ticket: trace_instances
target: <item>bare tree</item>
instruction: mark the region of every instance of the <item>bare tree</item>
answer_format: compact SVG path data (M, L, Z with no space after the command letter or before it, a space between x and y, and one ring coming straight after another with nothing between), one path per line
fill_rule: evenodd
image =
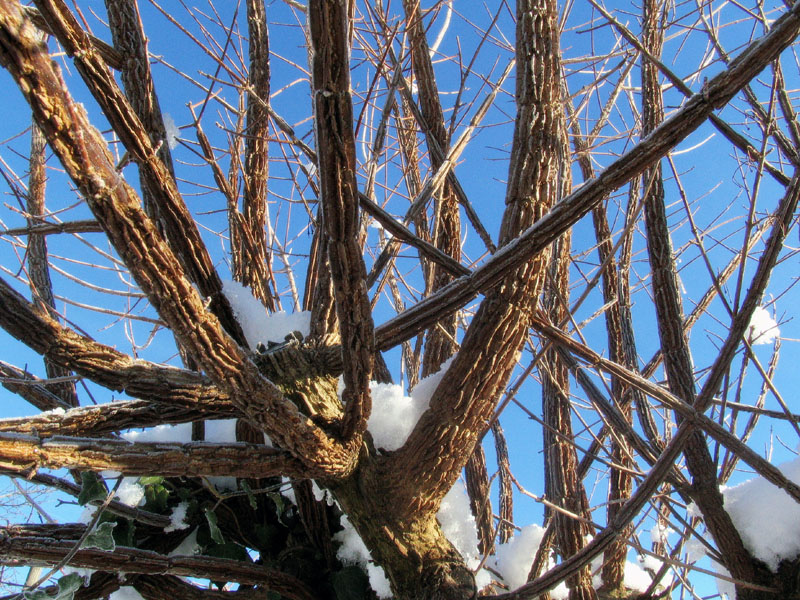
M8 362L0 362L0 383L41 413L0 420L0 471L35 513L48 515L27 489L30 484L94 508L88 524L39 519L0 528L0 560L9 593L19 592L12 567L31 567L25 594L42 585L59 598L103 598L128 585L145 598L370 598L391 594L401 599L546 598L564 581L569 599L688 597L709 567L743 599L793 597L800 592L800 556L782 556L777 569L766 563L728 508L720 488L741 466L800 502L800 488L755 449L770 427L800 436L797 418L782 397L778 375L779 337L766 368L758 361L751 319L768 292L791 303L797 261L788 239L800 195L795 40L800 30L800 3L620 3L611 13L598 3L521 0L470 6L450 1L359 2L340 0L211 2L198 6L117 0L68 7L64 0L0 1L0 62L6 70L8 113L27 121L0 145L0 170L5 180L0 316ZM418 418L392 448L376 430L392 377L409 388L438 371ZM463 473L476 534L475 560L446 535L442 505ZM310 325L281 339L255 339L259 318L246 310L228 276L249 291L264 316L305 309ZM530 519L525 503L544 505L537 547L517 556L528 582L512 581L499 558ZM191 423L191 441L138 441L122 431ZM652 557L644 590L625 579L631 552ZM235 418L237 441L214 442L209 427ZM122 476L136 479L142 502L124 502ZM164 112L186 89L180 128ZM702 543L713 562L695 563L685 548ZM57 576L64 566L91 569L89 580ZM720 202L713 192L720 178L740 196ZM365 548L360 562L342 549L359 536ZM178 42L153 50L158 25ZM695 131L709 139L677 150ZM374 588L381 568L391 589ZM642 540L647 529L676 534ZM213 483L220 476L237 478L228 488ZM15 356L40 355L41 368Z

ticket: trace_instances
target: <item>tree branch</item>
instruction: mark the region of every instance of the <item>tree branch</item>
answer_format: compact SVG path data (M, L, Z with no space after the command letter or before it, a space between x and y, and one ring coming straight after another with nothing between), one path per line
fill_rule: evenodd
M528 316L535 307L545 274L548 253L544 252L503 272L503 284L489 291L466 332L459 352L431 398L429 410L424 413L405 444L388 460L394 479L386 483L398 511L425 511L435 506L454 482L485 427L516 363L519 350L527 336ZM520 1L517 7L517 63L519 67L516 94L518 106L509 172L509 185L500 236L500 245L513 245L515 237L543 215L555 201L563 156L560 132L564 124L561 100L557 10L554 2L539 3Z
M264 429L275 443L297 455L319 474L337 475L349 472L353 466L355 447L338 444L298 411L297 407L286 400L274 384L265 379L236 343L225 333L216 317L206 309L201 297L184 276L179 262L142 210L135 192L120 176L100 134L89 125L85 112L73 102L45 50L33 37L33 28L10 0L0 0L0 60L20 86L49 142L132 273L137 282L186 349L211 378L230 394L233 402L256 424ZM146 164L164 166L152 153L147 136L142 134L141 141L150 152L146 157ZM86 56L92 56L92 49L87 49Z
M323 210L323 223L328 236L328 253L342 344L345 388L341 396L346 408L341 432L345 439L359 438L365 429L371 409L369 381L374 361L374 328L366 285L366 271L358 241L358 190L355 175L355 143L353 131L352 100L350 94L348 31L350 18L347 3L342 0L329 1L313 0L309 5L309 23L313 50L312 65L312 79L320 177L320 191Z
M290 575L252 563L214 557L196 556L164 556L154 552L123 547L118 547L113 553L94 549L80 549L69 562L70 566L97 570L154 575L169 575L235 582L261 586L290 598L301 600L315 600L316 596L302 581ZM5 528L0 528L0 562L22 560L29 564L56 564L71 550L74 542L58 541L48 538L14 538Z
M11 432L27 434L35 434L45 437L56 435L81 436L100 436L125 429L153 427L164 424L175 424L191 422L196 420L220 418L234 418L242 415L229 401L217 402L204 406L188 407L136 400L109 403L76 408L61 413L52 411L29 417L0 419L0 432Z
M165 477L182 476L190 477L225 476L259 478L283 475L301 478L307 477L307 472L299 462L283 451L258 445L235 443L218 444L201 442L183 444L179 443L133 442L116 439L76 438L57 436L47 438L13 433L0 433L0 466L15 470L49 468L73 468L96 471L113 470L132 476L156 473Z
M702 92L694 95L677 111L650 135L609 165L601 174L558 202L548 213L527 229L515 240L502 248L468 276L461 277L394 318L376 328L376 345L379 350L386 350L412 337L440 318L443 313L456 311L480 293L485 293L503 279L506 274L543 250L555 239L584 216L608 194L641 173L665 155L697 128L717 109L722 107L745 85L792 43L800 30L800 4L795 3L790 10L776 20L768 33L748 46L725 70L710 80Z
M203 296L210 299L209 309L216 315L227 332L239 343L243 343L244 336L222 291L221 283L195 222L178 191L173 176L159 155L160 149L156 146L134 110L122 92L88 37L62 0L37 0L37 6L56 37L67 52L74 58L75 64L83 79L127 150L139 166L140 172L152 199L170 247L176 254L189 277L197 286ZM104 228L108 231L109 223L95 213ZM154 124L154 132L163 131L163 122L160 129Z

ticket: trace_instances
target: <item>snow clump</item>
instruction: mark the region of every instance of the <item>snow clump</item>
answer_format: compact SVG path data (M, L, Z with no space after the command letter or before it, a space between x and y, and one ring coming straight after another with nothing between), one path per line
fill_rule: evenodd
M723 490L724 505L741 536L745 547L757 558L763 561L773 572L777 572L778 564L785 559L793 560L800 555L800 505L787 493L760 476ZM800 457L778 466L784 476L795 483L800 483Z
M180 132L173 119L169 113L163 113L163 120L166 136L166 140L170 150L174 150L178 144L178 139L180 135Z
M404 444L421 416L428 408L432 395L451 363L454 357L442 364L440 371L421 380L413 389L410 396L404 395L401 385L371 382L370 391L372 402L372 409L367 425L376 447L389 451L397 450Z
M164 532L167 533L179 530L187 529L190 525L185 521L187 514L187 510L189 506L188 502L184 501L175 506L170 516L170 525L164 528Z
M763 345L773 343L780 335L780 331L776 322L766 308L759 306L754 311L746 333L748 341L754 345Z
M134 587L130 586L121 586L117 591L113 592L110 596L110 600L145 600Z
M226 280L223 284L223 292L228 300L244 333L250 348L255 349L258 343L277 342L283 342L286 336L297 330L305 337L309 335L311 313L306 311L295 313L288 313L280 311L268 315L265 308L252 294L250 290L238 282Z
M369 551L358 533L344 514L340 519L343 530L334 535L334 539L342 544L337 551L337 558L345 564L358 565L367 573L371 587L379 598L391 598L392 596L390 584L382 567L375 564Z

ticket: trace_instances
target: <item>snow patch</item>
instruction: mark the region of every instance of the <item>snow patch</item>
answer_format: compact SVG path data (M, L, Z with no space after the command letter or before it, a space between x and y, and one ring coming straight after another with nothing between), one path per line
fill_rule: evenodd
M785 492L761 477L757 477L723 491L724 505L741 536L745 546L756 557L765 562L772 571L776 573L780 560L793 559L800 555L800 505ZM778 466L783 475L795 483L800 483L800 457Z
M370 387L372 410L367 426L371 434L376 447L389 451L397 450L405 443L421 416L427 409L434 392L454 357L442 364L440 371L421 380L408 397L404 393L400 385L371 382Z
M505 543L497 546L494 558L494 567L500 574L510 590L515 590L526 583L529 572L537 551L544 535L545 529L538 525L534 524L522 528L522 530L514 535Z
M125 477L117 491L116 496L119 501L124 504L131 507L135 507L139 505L144 497L145 492L144 487L139 484L136 478Z
M249 289L236 281L224 280L223 285L223 292L228 300L244 333L250 348L254 349L258 343L277 342L283 342L286 336L294 331L299 331L304 337L309 335L311 313L307 311L295 313L288 313L281 311L269 314L259 300L254 297Z
M478 554L478 537L476 524L470 508L469 499L464 483L459 479L442 500L437 516L442 530L448 540L452 543L462 556L470 569L475 569L481 560Z
M109 596L110 600L146 600L138 592L134 587L130 586L121 586L118 590L114 592Z
M371 554L355 529L344 514L341 519L343 530L334 535L334 539L342 544L337 551L337 558L346 564L359 565L368 575L371 587L380 598L392 598L390 585L383 569L372 561Z
M183 541L180 545L176 547L173 551L169 553L168 557L181 556L192 556L198 553L200 549L200 547L197 541L197 529L194 529Z
M164 528L164 532L167 533L188 528L189 524L185 520L189 503L184 501L175 506L170 516L170 525Z
M173 119L169 113L162 113L166 136L166 140L170 150L174 150L178 144L178 139L180 135L180 132Z
M772 316L765 307L758 306L754 311L749 325L746 334L748 341L753 345L761 345L773 343L780 335L780 331L776 322Z
M180 442L182 443L191 442L192 432L191 422L174 425L161 425L143 430L129 431L122 434L123 438L131 442Z

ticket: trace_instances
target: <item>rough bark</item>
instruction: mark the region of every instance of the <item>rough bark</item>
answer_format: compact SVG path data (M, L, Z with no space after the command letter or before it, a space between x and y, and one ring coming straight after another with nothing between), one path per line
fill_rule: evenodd
M202 442L184 444L139 442L134 444L125 440L55 437L43 438L15 433L0 433L0 466L7 469L22 470L45 468L74 468L96 471L115 470L130 476L145 475L157 472L165 477L180 476L196 477L207 476L266 477L284 474L298 478L305 475L302 465L285 452L264 446L244 444L217 444Z
M532 597L549 589L603 552L649 500L671 469L689 438L696 432L695 425L688 419L682 422L672 439L666 446L651 470L617 514L614 521L597 533L589 544L580 552L535 580L510 593L493 596L494 600L519 600ZM752 283L746 294L739 311L734 317L726 337L693 406L696 411L704 411L712 402L748 327L753 313L763 294L782 247L800 197L800 181L795 177L787 193L781 200L775 214L775 222L752 279ZM774 597L774 590L783 588L783 584L772 587L774 576L759 569L757 581L751 583L752 587L747 597L767 600Z
M559 554L564 558L572 556L584 546L586 536L592 532L584 520L589 516L588 505L582 482L578 475L577 453L573 444L572 416L569 392L569 370L556 349L552 347L545 352L540 372L542 380L542 400L544 427L545 492L549 501L566 511L551 510L550 514L555 530L555 539ZM562 322L566 316L569 299L569 262L571 236L567 233L554 244L549 280L544 297L544 306L553 322ZM597 596L592 585L592 576L589 568L585 567L566 580L570 600L595 600Z
M27 257L29 279L34 305L39 312L55 315L55 300L51 282L46 238L41 233L31 233L28 238ZM31 130L31 147L27 207L29 226L34 226L45 213L46 179L46 139L36 124L34 123ZM47 385L68 406L77 406L79 402L73 381L64 381ZM45 358L45 367L48 378L68 377L71 373L66 369Z
M271 310L276 310L276 305L270 285L275 283L270 266L271 256L267 241L267 227L269 220L267 199L269 168L269 114L268 105L270 94L269 38L264 0L248 0L247 7L249 66L246 110L243 215L241 238L242 243L233 247L233 265L234 277L252 290L254 295Z
M148 135L153 146L158 148L156 153L174 180L174 171L170 149L171 141L167 139L160 106L152 77L146 39L136 0L105 0L111 34L115 49L125 58L120 70L120 78L123 84L126 96ZM160 184L152 180L153 172L142 170L139 174L145 211L156 223L160 222L159 207L157 199Z
M259 585L288 597L306 600L315 600L316 596L302 581L289 575L259 565L226 559L199 556L191 557L184 556L168 557L150 551L119 547L113 553L94 549L83 549L78 551L70 562L72 566L97 570L110 569L131 574L139 573L157 575L165 574L186 577L197 577ZM22 538L13 536L5 529L0 529L0 560L5 561L20 558L34 564L56 564L73 548L74 542L37 537Z
M396 452L391 463L394 469L404 474L404 482L392 482L392 493L399 511L408 514L435 507L467 460L508 380L527 332L527 316L534 309L543 280L547 256L543 253L515 269L507 271L502 283L487 293L463 340L461 349L441 381L431 400L430 406L403 447ZM558 41L555 3L520 2L517 8L517 64L521 66L517 75L516 94L518 108L509 174L509 183L500 239L501 246L511 243L519 233L544 214L556 199L559 170L560 140L558 132L563 116L560 102ZM452 452L442 455L441 448L451 448Z
M319 164L321 201L324 215L323 222L328 238L328 254L345 368L343 375L345 388L342 394L345 410L342 431L343 438L360 440L371 410L369 383L375 355L372 314L366 287L366 270L357 240L359 224L357 183L355 177L355 149L350 82L348 31L349 27L349 9L345 2L337 0L332 2L313 1L309 5L309 21L313 51L312 60L312 81Z
M642 173L699 127L717 109L725 105L748 81L762 70L793 42L800 28L800 6L794 6L774 22L768 34L754 42L732 61L727 69L708 81L701 92L694 95L678 110L656 128L651 135L641 141L613 162L598 176L558 202L545 216L521 232L513 243L507 244L468 276L461 277L404 312L376 328L377 349L385 350L404 341L428 327L444 313L458 310L478 294L498 284L512 270L539 253L586 214L608 194Z
M197 285L201 294L210 299L209 306L227 332L238 342L243 342L243 334L221 289L221 284L195 222L178 191L170 172L158 154L160 150L151 140L150 135L112 76L101 56L62 0L42 0L36 5L53 33L68 54L72 56L78 71L124 145L131 158L136 161L153 199L168 243L191 281ZM54 68L48 65L45 69L46 88L32 89L28 96L30 102L42 101L50 96L56 102L55 113L69 109L72 101L65 101L66 89L52 74ZM88 162L97 163L96 168L110 157L98 139L88 142L86 149L75 150L72 160L77 167L81 161L77 159L83 151ZM41 118L48 118L34 108L34 114L53 147L52 131L41 122ZM105 185L112 189L121 178L119 174L106 173ZM77 119L79 129L89 124L84 115L74 114L67 123ZM46 55L39 48L33 61L47 61ZM49 115L51 126L58 122L58 114ZM52 148L64 163L65 158L56 146ZM108 193L93 192L99 199ZM98 218L107 231L109 224ZM62 139L71 134L61 130ZM30 41L26 40L30 50L34 49ZM73 172L68 168L69 175L74 178ZM23 57L21 67L27 61Z
M186 278L180 263L140 207L136 194L120 176L99 133L89 125L85 112L72 101L61 78L46 51L35 39L33 27L9 0L0 4L0 60L18 82L48 140L120 255L130 267L134 278L184 346L211 378L229 392L233 401L252 421L265 429L273 440L287 450L294 451L318 473L345 473L352 470L356 444L341 445L300 413L296 406L286 401L278 389L261 375L236 342L226 334L216 316L209 312L199 294ZM137 138L148 152L142 164L164 166L153 154L147 137ZM91 47L82 58L93 57ZM127 106L120 94L119 106Z
M449 135L445 127L444 118L422 17L420 3L416 0L403 0L406 19L406 28L409 38L414 76L419 90L420 107L424 125L423 129L428 147L431 169L435 174L443 164L442 152L449 147ZM461 232L458 202L451 184L445 180L435 199L432 238L434 244L458 262L461 255ZM455 315L446 315L427 330L422 365L422 377L438 372L442 363L456 351L456 334L457 324ZM426 292L438 291L453 279L452 275L437 265L432 265L426 281ZM433 151L432 146L437 146L440 152Z
M667 221L663 180L660 164L654 164L645 174L643 180L647 188L644 198L644 208L648 253L652 275L653 294L664 365L670 390L689 405L694 405L696 398L692 358L681 325L683 318L677 271L673 256L670 232ZM744 544L729 515L723 507L723 499L718 487L716 469L705 440L698 430L691 434L684 451L688 469L692 477L692 497L702 513L706 524L717 545L727 569L737 579L752 581L758 569ZM664 119L662 94L655 66L645 61L642 70L642 132L644 136L651 134ZM654 56L660 56L663 37L660 26L661 5L653 0L644 3L644 31L645 45ZM746 597L747 592L740 587L737 595Z

